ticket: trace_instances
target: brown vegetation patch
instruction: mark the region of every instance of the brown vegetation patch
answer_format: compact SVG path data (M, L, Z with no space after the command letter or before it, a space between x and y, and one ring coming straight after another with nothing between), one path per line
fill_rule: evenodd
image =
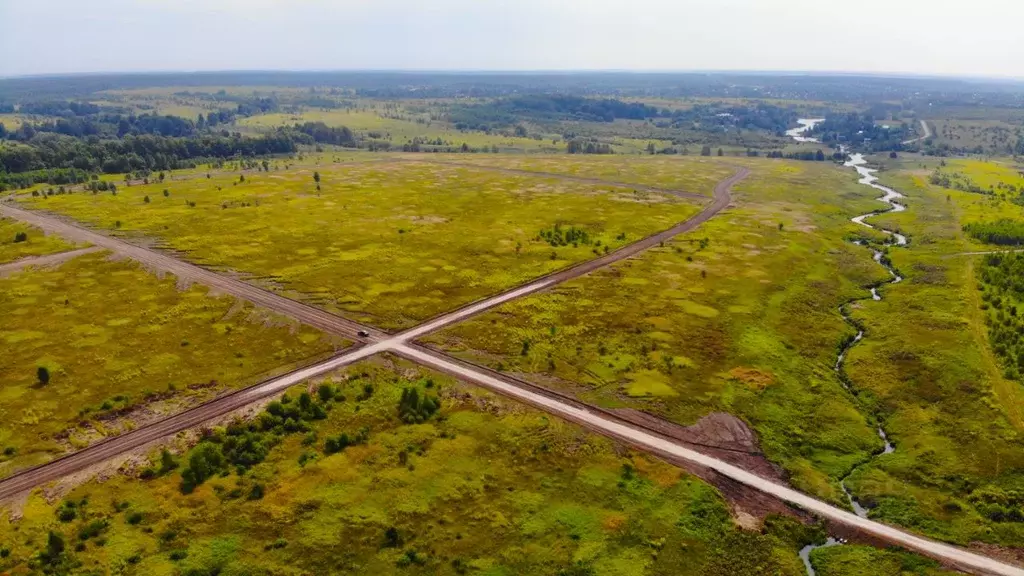
M771 373L754 368L746 367L736 367L728 372L730 379L741 382L749 388L756 390L761 390L774 383L774 378Z

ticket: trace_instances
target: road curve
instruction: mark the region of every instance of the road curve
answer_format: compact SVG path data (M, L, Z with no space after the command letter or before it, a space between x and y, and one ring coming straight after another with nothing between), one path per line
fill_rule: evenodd
M506 174L539 177L546 177L587 184L610 186L648 192L666 194L687 199L708 200L707 196L703 194L640 184L614 181L599 178L576 176L569 174L509 168L487 165L435 159L429 156L421 158L417 157L409 158L399 158L400 161L413 162L419 162L495 172Z
M696 215L666 230L625 246L598 258L584 262L537 279L527 284L469 304L438 316L397 335L401 340L412 340L510 301L542 290L552 286L581 276L638 254L662 243L679 234L693 230L728 206L732 199L731 190L734 185L748 176L751 172L745 168L740 168L735 174L717 184L714 190L713 202Z
M905 145L924 140L932 136L930 128L924 119L919 120L919 121L924 133L922 136L902 142Z
M137 246L126 241L93 231L38 212L21 209L0 203L0 215L25 222L47 231L75 241L89 243L135 260L147 266L176 275L180 279L205 285L295 319L314 328L361 342L375 341L387 336L384 332L252 285L246 282L208 270L154 250ZM360 330L369 333L370 337L359 337Z
M557 399L531 391L460 363L453 362L440 354L415 345L395 344L392 351L403 357L471 382L571 421L581 424L590 429L653 453L671 456L711 469L729 478L803 509L829 521L839 523L970 572L989 575L1010 576L1024 576L1024 570L956 547L929 540L856 515L749 472L740 468L632 426L613 421L599 414Z

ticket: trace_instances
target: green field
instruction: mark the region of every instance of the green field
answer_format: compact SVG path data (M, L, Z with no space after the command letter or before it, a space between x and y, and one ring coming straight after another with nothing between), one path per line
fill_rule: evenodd
M350 572L373 574L595 574L606 575L685 574L716 575L755 574L801 575L804 571L796 553L805 541L821 537L819 529L772 516L761 530L741 530L732 522L728 505L714 489L674 467L618 447L577 427L433 374L377 361L360 364L333 380L334 399L323 401L314 393L306 413L322 412L326 419L303 419L299 430L286 432L270 413L282 409L281 403L256 419L248 432L244 426L218 430L189 456L146 481L119 476L102 483L88 482L49 502L37 493L17 510L21 520L0 519L0 541L9 554L0 560L0 569L17 573L49 565L81 571L114 571L125 574L320 574ZM182 469L197 467L196 452L213 450L236 455L232 438L256 438L269 448L258 463L225 467L187 494L182 494ZM396 417L402 390L411 386L425 397L440 398L441 411L421 423L405 424ZM62 536L67 545L62 555L45 555L50 530ZM326 449L327 441L344 433L361 439L338 452ZM304 403L295 389L283 408Z
M595 178L614 182L684 191L710 195L716 183L726 178L737 169L734 165L730 165L728 160L695 157L691 158L675 156L616 156L600 157L576 155L538 156L447 155L440 157L445 161L533 172L550 173L583 178Z
M0 264L11 262L25 257L46 255L73 249L74 245L69 244L58 237L44 234L41 230L31 226L4 218L0 218ZM24 234L24 239L19 235Z
M317 332L227 297L212 297L198 287L180 290L173 277L158 279L133 263L109 260L105 253L77 257L54 269L29 269L0 279L0 338L4 351L0 358L0 477L19 468L39 463L113 433L120 433L141 421L174 412L226 389L244 386L295 362L331 351L335 344ZM40 376L39 369L46 368L49 379Z
M412 143L416 138L428 141L442 140L445 146L460 147L464 143L473 149L496 146L502 151L537 152L564 152L565 145L559 136L544 135L538 138L520 137L471 131L460 131L443 121L431 120L429 114L418 114L399 109L373 107L356 110L307 110L297 113L278 113L264 114L243 119L237 123L240 128L258 131L308 122L322 122L329 126L347 127L355 131L376 133L374 139L388 142L399 149L406 143Z
M837 312L840 302L866 294L865 286L885 279L885 271L872 262L868 250L846 241L863 230L849 222L849 217L875 208L873 191L855 183L849 173L830 165L764 160L742 160L756 172L734 188L734 206L691 233L649 253L544 293L505 305L491 313L449 328L428 340L456 354L560 388L606 406L628 406L650 411L682 424L690 424L712 411L726 411L744 418L759 433L766 454L790 473L793 486L837 503L846 503L836 481L881 445L871 426L871 418L843 388L833 370L839 343L851 333Z
M117 194L73 194L43 198L21 197L26 206L64 214L87 224L126 236L152 239L202 265L237 271L273 288L385 328L399 328L670 227L697 212L699 205L672 196L565 180L408 161L335 164L266 172L227 173L145 186L120 187ZM539 235L558 226L586 231L588 242L553 246ZM701 175L708 165L695 162L679 162L679 171ZM690 176L708 187L712 179ZM320 193L314 180L314 171L321 175Z

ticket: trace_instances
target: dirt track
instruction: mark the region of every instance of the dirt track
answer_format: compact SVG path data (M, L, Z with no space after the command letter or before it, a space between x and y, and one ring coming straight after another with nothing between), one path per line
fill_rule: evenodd
M0 276L29 267L40 267L56 265L77 257L102 250L102 248L96 247L88 247L79 249L41 256L28 257L4 264L0 264Z
M748 176L750 172L745 168L740 168L735 174L715 185L713 202L696 215L666 230L635 242L603 256L542 277L527 284L461 307L450 312L445 313L425 322L418 326L398 334L404 340L414 339L507 302L584 275L622 260L629 258L658 245L679 234L693 230L728 206L731 201L731 188L737 183Z
M633 183L620 182L597 178L575 176L567 174L507 168L478 164L434 159L428 156L423 158L399 158L399 160L409 162L418 162L489 171L513 175L556 178L563 180L587 184L610 186L648 192L666 194L687 199L708 200L707 196L702 194Z
M28 223L47 231L77 242L89 243L135 260L150 268L173 274L183 281L198 283L264 307L329 333L343 336L358 341L374 341L386 335L382 331L358 323L257 287L240 280L216 273L156 251L134 245L122 240L89 230L40 213L16 208L0 203L0 215ZM359 330L364 330L370 334L369 338L358 337Z

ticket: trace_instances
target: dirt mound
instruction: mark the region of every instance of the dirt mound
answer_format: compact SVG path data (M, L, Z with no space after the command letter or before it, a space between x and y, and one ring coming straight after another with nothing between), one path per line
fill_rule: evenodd
M718 412L707 415L691 426L685 427L645 412L632 409L616 409L615 414L624 420L678 441L691 449L722 460L765 478L786 484L786 477L783 470L766 459L760 447L756 434L746 423L731 414ZM760 520L771 513L791 515L806 520L807 515L765 494L725 477L710 469L695 465L686 461L661 455L666 459L714 485L726 496L733 508L734 518L747 518L752 516Z

